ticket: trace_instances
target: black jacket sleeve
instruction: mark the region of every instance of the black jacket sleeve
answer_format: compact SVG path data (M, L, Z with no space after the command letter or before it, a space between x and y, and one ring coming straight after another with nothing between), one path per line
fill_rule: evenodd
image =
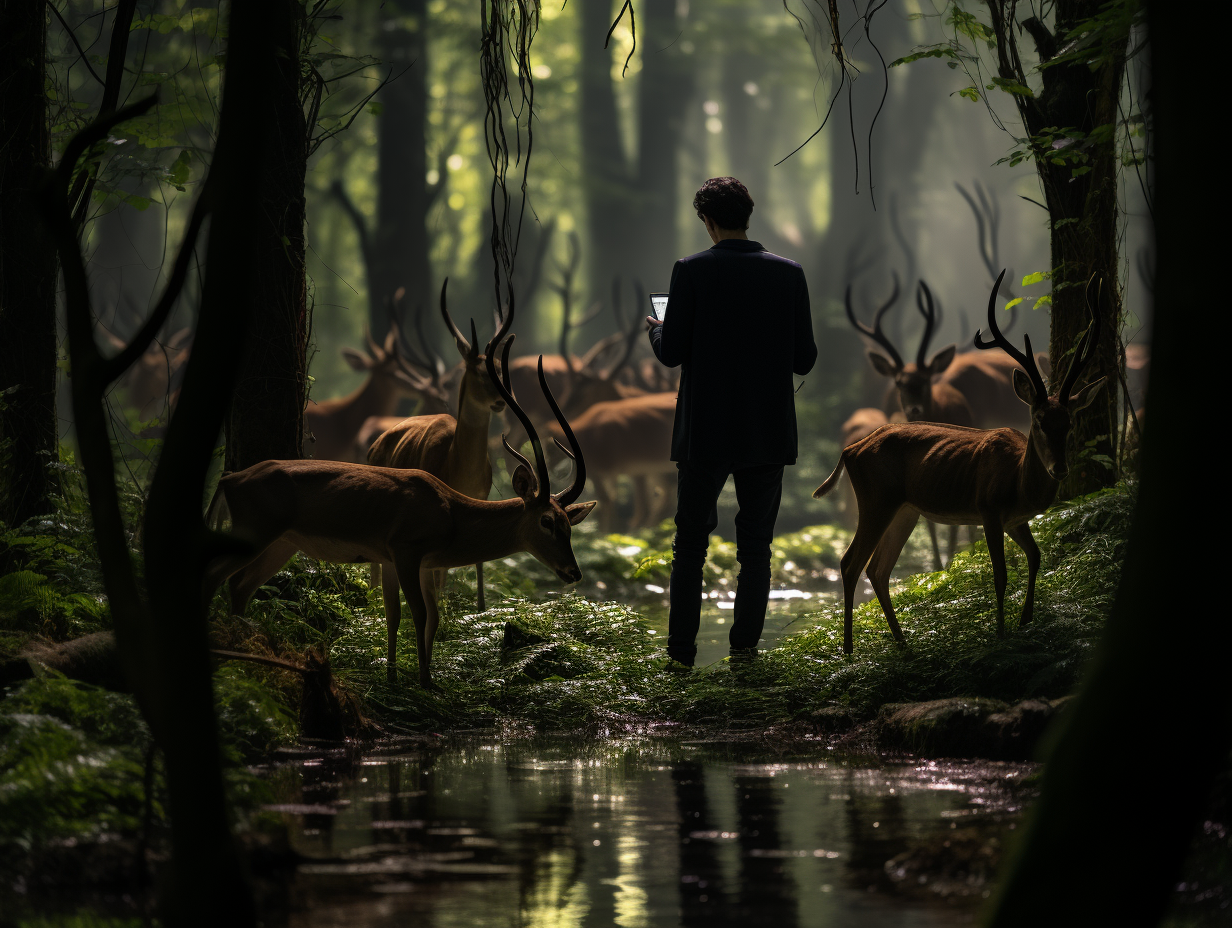
M688 360L693 338L693 328L696 316L696 297L686 262L677 260L673 268L669 290L668 307L664 323L653 327L649 333L652 348L657 358L667 367L676 367Z
M796 375L802 376L810 372L815 363L818 352L813 335L811 320L811 311L806 280L802 271L799 275L799 285L794 306L794 338L795 348L793 362L793 370Z

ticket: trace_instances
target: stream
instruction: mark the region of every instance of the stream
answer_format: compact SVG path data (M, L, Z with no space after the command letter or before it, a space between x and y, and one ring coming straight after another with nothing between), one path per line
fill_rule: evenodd
M944 926L973 924L1004 842L1033 793L1032 765L980 762L888 760L836 753L820 741L771 761L765 745L651 738L606 743L505 734L440 737L397 744L363 756L287 754L267 772L281 800L267 808L284 819L293 849L305 856L289 887L290 924L299 928L402 926L736 926Z

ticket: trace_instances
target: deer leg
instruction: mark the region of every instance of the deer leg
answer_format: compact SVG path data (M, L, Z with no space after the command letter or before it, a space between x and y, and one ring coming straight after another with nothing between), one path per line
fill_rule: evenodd
M416 630L416 643L420 685L426 689L435 689L430 676L430 645L428 635L428 619L424 588L431 585L429 580L421 574L420 564L423 557L415 555L404 555L395 558L401 587L411 611Z
M640 528L647 524L650 509L649 502L649 491L646 477L642 475L632 477L632 500L633 506L629 529L631 530Z
M395 685L397 676L396 661L396 646L401 617L401 611L399 573L394 564L386 563L381 566L382 593L387 623L387 680L390 685Z
M594 484L595 494L600 504L599 507L602 531L606 534L610 534L616 530L616 524L615 520L617 515L616 497L606 477L596 477Z
M898 644L905 645L905 639L896 618L889 593L889 578L905 544L918 522L919 512L905 507L900 510L882 536L867 566L867 575L886 616L893 637Z
M1020 620L1020 627L1027 625L1031 622L1033 615L1033 604L1036 579L1040 562L1040 552L1038 546L1034 540L1027 522L1006 530L1010 536L1026 554L1029 568L1028 585L1023 609Z
M486 611L486 606L483 571L483 561L475 564L477 583L477 611L482 612Z
M288 562L298 549L295 544L283 541L274 541L243 567L231 575L229 582L232 610L237 615L243 615L250 600L255 591L266 582L284 565Z
M997 604L997 637L1004 638L1004 597L1007 579L1004 551L1004 538L1002 526L998 523L986 522L984 526L987 544L993 569L994 582Z
M936 527L932 521L926 520L926 524L932 548L934 570L939 571L943 569L944 565L941 558L941 554L937 536Z
M434 581L447 572L442 569L421 569L420 574L421 582L420 586L425 606L425 619L420 653L421 683L424 675L424 668L430 666L432 647L439 624L439 614L437 596L438 586ZM430 681L422 684L427 688L431 686Z
M855 590L860 575L868 564L884 533L894 519L896 512L876 508L871 500L868 505L860 508L860 520L854 538L840 561L840 572L843 580L845 597L844 620L844 653L851 654L853 650L853 622L852 615Z
M958 546L959 525L955 524L950 524L949 529L948 556L947 561L947 567L951 566Z

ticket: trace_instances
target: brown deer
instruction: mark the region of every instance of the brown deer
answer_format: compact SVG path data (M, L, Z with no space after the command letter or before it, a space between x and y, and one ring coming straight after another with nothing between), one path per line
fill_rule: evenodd
M317 460L341 460L359 463L363 458L356 451L356 436L366 420L372 416L388 416L394 413L400 398L431 395L429 378L426 374L410 366L399 352L399 331L396 323L391 323L391 328L382 345L377 343L365 332L368 354L346 347L341 352L352 370L367 372L368 376L361 386L345 397L325 400L308 406L305 412L307 430L312 442L306 450Z
M456 491L473 499L487 500L492 486L492 469L488 453L488 437L492 415L504 410L505 402L487 374L485 356L480 353L473 319L470 341L461 333L448 312L446 298L448 278L441 289L440 306L442 317L453 336L464 366L460 387L456 417L447 413L414 416L400 420L376 439L367 452L367 463L376 466L423 470L439 478ZM382 583L386 599L397 598L399 582L395 569L382 569ZM445 571L424 568L420 584L438 591L444 586ZM478 610L486 610L482 561L476 565ZM505 366L514 336L510 335L505 342Z
M889 597L889 575L920 515L938 523L983 525L994 571L998 635L1004 635L1004 595L1006 584L1003 531L1025 551L1029 568L1028 585L1020 625L1031 622L1040 553L1030 531L1028 521L1051 504L1067 471L1066 444L1073 415L1090 403L1104 378L1070 393L1093 354L1100 335L1098 315L1091 309L1092 321L1056 394L1049 395L1031 350L1029 335L1024 337L1026 352L1019 352L998 329L995 316L999 277L988 301L987 320L994 341L986 342L978 331L975 342L980 350L999 346L1020 364L1014 375L1015 392L1030 409L1031 428L1027 436L1010 428L980 430L926 422L888 424L843 451L835 470L813 494L816 499L831 491L846 469L858 500L859 520L855 536L840 562L845 594L844 652L852 653L852 607L858 577L865 569L896 641L905 643Z
M597 403L573 420L571 426L590 463L589 470L602 509L604 531L615 531L616 477L629 476L634 482L633 511L628 528L633 529L656 523L664 506L672 497L675 483L676 465L670 458L677 397L675 393L657 393ZM558 441L563 435L559 426L554 424L548 429ZM655 498L652 485L658 485L663 492Z
M212 509L225 503L231 514L233 534L252 550L216 561L207 572L207 595L229 578L232 608L241 613L254 592L297 551L334 563L378 563L395 571L414 619L420 685L434 689L430 672L431 650L439 619L434 585L420 583L423 569L459 567L528 551L566 583L577 583L582 577L571 544L571 529L594 509L596 502L575 503L586 483L583 454L543 378L540 383L562 424L576 466L573 484L558 496L551 495L548 467L537 433L497 374L492 354L504 331L486 347L486 365L489 377L530 434L536 460L534 468L522 457L511 481L518 498L494 501L468 498L427 472L329 461L266 461L222 478ZM385 593L388 682L396 683L395 645L402 611L396 589L392 597Z
M191 328L182 328L161 343L155 341L116 383L123 392L126 404L135 410L140 421L152 420L173 409L178 399L180 386L191 350L193 335ZM100 326L107 342L119 352L126 348L126 342Z

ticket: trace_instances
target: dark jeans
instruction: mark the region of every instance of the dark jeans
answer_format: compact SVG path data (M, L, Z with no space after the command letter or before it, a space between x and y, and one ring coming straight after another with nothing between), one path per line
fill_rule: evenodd
M730 474L734 476L739 510L735 520L737 553L740 569L729 641L732 649L756 648L763 629L770 585L771 540L781 498L783 470L781 463L734 468L730 465L680 461L678 468L678 497L670 590L668 654L674 659L692 667L696 654L696 637L700 624L702 575L710 534L718 523L716 501Z

